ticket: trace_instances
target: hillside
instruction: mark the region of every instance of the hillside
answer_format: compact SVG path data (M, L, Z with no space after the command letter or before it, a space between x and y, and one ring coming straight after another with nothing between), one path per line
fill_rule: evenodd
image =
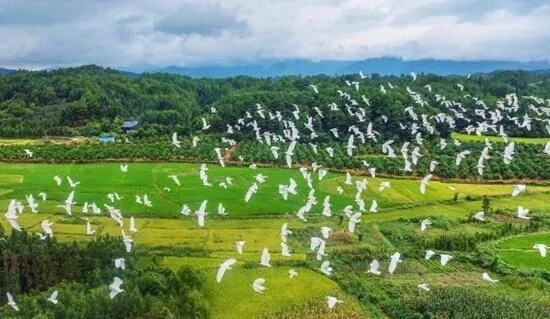
M295 104L299 105L301 114L314 114L314 106L327 110L330 103L344 104L346 99L336 93L347 86L343 83L360 82L357 92L352 91L355 100L361 100L363 95L368 98L369 104L365 106L365 121L379 122L379 130L382 135L394 135L399 123L405 124L410 122L403 110L413 102L406 88L422 93L428 105L423 108L429 113L449 112L448 108L442 105L437 100L438 94L456 102L466 106L473 113L476 101L472 99L474 95L492 108L496 107L495 103L512 93L519 97L522 111L529 112L527 96L550 98L550 74L542 72L507 71L469 77L421 75L417 81L411 82L410 76L382 76L375 74L363 80L356 74L332 77L322 76L299 77L295 76L261 79L242 76L224 79L194 79L183 76L164 74L151 74L135 75L94 66L33 72L20 71L0 76L0 137L78 136L95 136L105 133L120 133L120 124L125 120L135 119L141 122L138 137L165 135L175 132L185 136L200 131L203 116L212 122L211 131L221 133L226 130L225 123L235 120L256 104L260 104L268 110L290 114ZM537 122L531 130L518 130L505 119L504 124L511 134L517 136L545 136L544 126ZM330 125L345 130L348 124L338 115L322 121L324 125ZM390 117L391 125L380 125L381 110ZM396 87L386 94L380 92L380 85ZM465 128L469 123L457 121L456 131ZM425 88L428 84L436 90L437 94L429 94ZM464 83L466 94L457 89L457 83ZM319 94L315 94L310 88L311 83L319 87ZM449 133L441 132L445 137Z

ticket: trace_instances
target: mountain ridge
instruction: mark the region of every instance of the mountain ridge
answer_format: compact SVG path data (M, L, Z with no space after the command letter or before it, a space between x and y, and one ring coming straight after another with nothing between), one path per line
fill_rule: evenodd
M428 73L440 75L466 75L472 73L488 73L499 70L524 70L528 71L550 69L550 61L535 61L525 62L515 61L481 60L469 61L429 59L413 60L406 60L399 58L383 57L354 61L347 61L325 60L320 61L304 60L292 60L270 61L256 63L224 66L216 65L209 65L190 67L170 66L163 68L148 71L148 73L167 73L185 75L198 78L202 77L219 78L232 77L242 75L256 77L271 77L291 75L300 75L304 76L324 74L329 75L339 75L356 73L360 70L367 74L376 73L382 75L396 75L407 74L411 72L422 73Z

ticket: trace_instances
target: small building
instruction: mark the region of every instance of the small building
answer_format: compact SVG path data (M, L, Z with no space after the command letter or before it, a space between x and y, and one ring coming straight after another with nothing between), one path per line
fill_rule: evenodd
M121 129L125 134L129 133L129 132L137 129L139 125L139 122L137 121L124 121L121 126Z
M100 136L98 139L100 143L104 144L113 143L115 142L115 137L111 135L103 135L105 136Z

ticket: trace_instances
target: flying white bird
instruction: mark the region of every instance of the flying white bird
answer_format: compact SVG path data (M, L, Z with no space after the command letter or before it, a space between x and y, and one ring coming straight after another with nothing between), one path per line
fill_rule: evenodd
M198 136L193 136L192 141L192 146L193 148L197 146L199 141L201 141L201 138L197 137ZM177 142L178 146L179 148L179 142ZM177 134L176 136L176 141L177 139Z
M133 240L131 237L131 236L125 234L123 230L122 231L123 243L127 252L129 253L131 251L132 247Z
M122 286L123 282L120 278L115 276L112 283L109 286L110 291L109 294L109 298L111 299L115 298L118 294L124 291L124 289L121 289L121 284Z
M95 232L96 231L92 229L92 226L90 222L87 222L86 227L86 235L88 235L89 236L94 234Z
M236 249L238 253L238 254L242 254L243 253L243 249L246 242L243 240L239 240L241 241L236 241Z
M271 148L270 149L274 158L277 159L279 158L279 154L278 152L280 148L276 146L271 146Z
M353 134L349 136L348 143L346 147L348 157L349 156L353 156L353 149L357 147L355 146L354 145L354 136Z
M298 271L297 273L295 269L291 269L287 272L289 273L289 278L293 278L298 275Z
M436 167L439 163L436 161L430 161L429 166L429 171L432 172L434 171Z
M421 225L420 227L421 231L425 231L426 230L428 226L432 225L432 224L431 220L427 219L425 219L421 221Z
M252 284L251 286L255 292L262 294L266 288L264 287L265 283L266 280L263 278L257 278Z
M62 182L62 181L61 177L57 176L54 176L54 180L57 186L60 186Z
M205 221L205 217L207 214L206 210L207 200L203 200L199 208L195 213L195 214L197 217L197 222L199 226L200 227L204 227Z
M379 271L380 266L379 261L375 259L370 263L368 273L371 273L375 275L380 275L381 273L380 269Z
M67 176L67 180L69 184L69 185L71 188L75 188L76 186L80 184L80 182L79 181L75 182L70 178L72 177Z
M37 204L32 194L29 195L25 195L28 205L28 206L31 210L33 213L37 213L38 203Z
M514 149L515 144L516 143L512 142L505 147L503 155L503 160L506 165L510 164L513 159L513 156L515 152Z
M538 251L542 257L546 257L546 255L548 247L544 244L536 244L532 247L536 250L538 250Z
M330 262L328 261L324 261L321 265L319 269L322 273L328 276L331 276L333 269L330 265Z
M68 215L72 215L72 205L76 204L74 201L74 191L71 191L67 198L64 202L64 205L58 205L58 207L65 209L65 210Z
M331 296L327 296L327 305L330 311L331 310L335 307L335 305L338 303L343 303L343 301L338 299L335 297Z
M332 228L324 226L321 227L321 232L322 236L326 239L328 239L332 231Z
M184 215L185 216L189 216L191 212L191 210L188 206L187 204L183 204L181 210L180 209L180 214Z
M145 206L152 207L152 203L149 199L147 194L144 194L143 197L143 203Z
M15 311L19 311L19 308L15 302L13 297L8 291L6 294L8 300L7 305L11 306Z
M120 164L120 171L124 173L128 172L128 164Z
M226 271L232 269L231 266L237 262L237 260L233 258L229 258L231 259L228 259L221 264L217 272L216 276L216 280L219 284L220 283Z
M432 250L426 250L426 253L424 258L427 260L430 260L432 256L434 256L436 253Z
M45 234L51 238L52 236L53 238L53 232L51 228L51 227L53 224L54 223L47 221L49 220L43 220L41 223L41 227Z
M418 284L417 287L422 290L429 292L430 290L429 285L425 283L420 283L422 284Z
M286 242L287 238L288 235L293 233L288 228L288 224L286 223L284 223L281 228L280 233L281 240L282 242Z
M526 191L526 185L522 184L515 184L517 185L513 185L512 197L515 197L521 193Z
M433 175L432 174L428 174L421 180L420 185L420 190L421 194L425 194L426 190L426 188L429 184L429 180L431 179Z
M126 265L125 260L124 258L117 258L114 260L115 268L124 270L126 269Z
M289 257L291 256L289 248L287 244L283 242L280 243L281 247L281 255L285 257Z
M465 151L463 151L457 154L455 161L455 165L458 166L461 164L462 160L466 158L467 155L471 154L471 151L467 150Z
M46 300L54 304L57 304L58 302L58 291L56 290L57 291L53 291L49 298Z
M389 267L388 271L392 274L393 274L397 267L398 263L402 262L401 258L400 260L401 254L398 252L396 252L392 255L391 255Z
M245 195L245 202L249 202L253 194L255 194L258 190L259 187L258 186L256 183L252 183L254 184L248 189L246 194Z
M378 212L377 211L378 205L376 200L373 200L373 201L369 210L369 212L374 213Z
M208 130L211 126L206 120L203 116L201 119L202 123L202 128L200 129L204 130Z
M218 206L218 215L227 215L226 210L222 203L219 203Z
M179 179L177 175L169 175L168 177L172 179L177 186L181 186Z
M133 216L130 218L130 222L129 231L134 233L138 231L136 227L135 220Z
M317 95L319 93L318 89L316 85L311 84L309 85L313 90Z
M264 266L265 267L271 267L270 260L270 254L268 250L268 248L264 248L262 252L260 263L260 265Z
M294 154L294 150L296 146L296 141L292 141L287 149L285 153L286 165L287 163L288 168L291 168L292 166L292 155Z
M521 219L528 220L532 218L528 216L529 210L530 209L525 209L524 207L520 206L518 206L517 211L517 217Z
M482 211L477 212L474 216L473 214L473 218L479 221L485 221L485 213Z
M389 181L382 181L381 183L380 181L379 188L379 192L381 192L385 190L386 189L391 187L391 185Z
M174 132L172 135L171 141L172 145L173 145L178 148L182 147L181 146L181 142L178 140L178 136L177 132Z
M493 279L487 274L489 273L484 272L482 275L482 279L485 281L487 281L494 284L495 283L499 281L494 279Z
M354 233L356 226L356 224L360 222L361 221L360 219L362 215L360 212L358 212L351 215L348 222L348 230L350 233Z
M445 266L453 257L453 256L446 254L441 254L440 257L440 261L441 265Z

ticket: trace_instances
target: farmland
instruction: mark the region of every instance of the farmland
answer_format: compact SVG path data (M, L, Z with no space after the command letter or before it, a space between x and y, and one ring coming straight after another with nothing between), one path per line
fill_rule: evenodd
M536 218L546 218L550 203L547 199L550 186L528 186L527 192L511 200L511 185L431 182L425 195L420 194L417 180L353 176L353 182L367 178L368 186L363 195L365 202L380 201L379 212L364 215L355 235L350 236L339 230L343 227L337 216L353 196L355 187L344 183L345 175L331 172L323 180L313 179L319 200L330 195L335 217L328 218L320 215L321 208L318 203L309 215L307 224L293 216L295 208L305 203L307 186L300 172L288 169L208 166L208 175L213 187L200 186L199 164L169 163L130 163L127 173L120 172L119 163L97 163L93 164L0 164L0 205L5 208L12 197L22 199L28 194L47 193L47 201L39 201L39 214L24 213L17 220L29 233L40 232L40 222L46 219L53 223L52 228L56 239L63 242L75 241L85 243L100 235L120 236L121 227L104 214L80 213L82 202L117 205L126 217L135 216L138 231L133 237L137 252L146 255L155 254L163 266L176 271L182 267L190 267L205 273L204 289L212 318L234 318L285 315L291 308L296 314L305 303L311 309L323 309L325 295L336 295L346 303L329 316L362 317L364 313L382 316L383 310L373 302L360 303L349 289L349 276L353 273L380 298L389 298L388 293L394 290L413 292L418 282L429 282L435 287L472 287L486 291L518 293L519 287L504 276L498 288L480 280L482 268L467 261L467 254L475 249L475 242L483 237L487 240L499 238L504 229L501 221L511 219L518 205L529 207ZM534 242L548 242L548 232L506 237L494 249L502 261L514 267L548 271L548 262L530 248ZM408 251L398 274L375 277L365 274L366 260L349 269L343 254L352 250L366 250L368 256L380 258L382 268L389 267L385 257L395 250ZM315 270L320 264L311 258L307 237L316 234L322 225L337 230L328 244L328 253L337 256L336 277L331 279ZM458 260L450 266L441 266L438 261L424 261L418 250L429 246L446 252L449 238L460 238L464 243L456 245ZM68 216L58 206L72 189L65 180L58 187L52 177L56 175L70 178L81 183L74 188L76 205L73 216ZM199 227L194 216L180 216L181 204L188 204L193 212L205 198L209 201L205 227ZM469 216L480 210L484 194L491 199L491 207L497 212L485 225L469 221ZM291 257L281 256L280 227L285 222L295 235L290 235ZM277 184L287 183L293 177L301 191L286 201L277 193ZM220 285L214 279L217 268L225 259L235 257L238 261ZM266 179L249 203L244 202L244 194L260 172ZM260 276L265 277L268 290L262 295L255 294L248 284ZM262 248L268 248L272 255L273 268L264 269L258 265ZM418 220L429 217L435 222L429 232L420 232ZM136 204L134 197L148 193L153 207ZM243 255L235 254L235 243L239 240L246 240ZM217 216L216 209L219 202L227 208L228 216ZM515 220L511 225L515 231L525 231L526 224ZM105 195L116 191L122 198L113 204ZM91 222L96 233L92 236L85 235L86 221ZM217 185L228 177L232 178L232 184L226 189ZM379 186L382 181L390 181L391 188L380 191ZM291 280L287 273L292 268L300 274ZM178 175L181 186L176 185L169 175ZM0 223L6 230L11 229L3 218ZM341 194L335 190L339 185L345 190ZM129 233L127 220L123 229ZM231 304L232 311L224 311Z
M536 244L546 243L550 241L550 233L546 232L536 233L526 235L522 235L505 238L499 241L496 247L497 254L506 263L519 268L526 269L543 269L550 272L550 262L547 258L542 258L538 252L532 248Z
M272 216L291 214L306 201L307 191L299 191L297 195L290 195L286 202L277 192L278 184L288 184L290 177L298 183L297 189L304 190L309 189L299 171L274 168L260 168L253 170L246 167L230 167L224 168L214 165L209 166L208 174L211 187L202 186L199 177L200 164L170 163L141 163L129 164L129 172L121 173L118 163L102 163L100 164L65 164L47 165L25 164L0 164L0 189L4 191L3 199L14 198L21 198L30 193L36 197L39 192L46 192L48 196L41 211L50 213L61 212L55 203L64 200L72 189L64 178L68 176L80 183L76 190L75 200L79 206L86 202L102 205L109 202L107 194L116 192L123 198L116 204L123 212L138 216L161 217L178 217L181 205L186 204L194 211L207 198L213 209L219 203L223 203L229 216L251 216L255 215ZM419 194L419 181L410 179L373 178L367 177L368 185L363 197L366 202L376 200L380 205L381 210L409 206L424 206L432 204L452 201L457 193L457 200L462 203L464 199L479 199L483 195L504 197L511 193L512 185L484 184L464 184L431 182L425 195ZM355 193L355 186L345 184L345 175L330 173L322 181L313 178L313 186L318 189L315 195L321 200L329 194L335 211L343 209ZM266 177L266 182L260 185L259 191L248 203L244 203L244 195L259 173ZM152 203L151 207L140 205L135 202L135 195L148 195ZM530 194L549 192L550 187L542 186L532 186L527 189ZM228 177L232 178L232 185L226 185L227 189L218 186ZM380 191L379 186L382 181L390 182L391 188ZM61 176L64 180L60 186L56 186L53 176ZM168 175L176 175L181 183L179 187ZM354 176L353 182L362 180L367 176ZM311 212L316 213L320 212L321 208L319 204ZM336 190L340 185L345 191L340 195ZM543 199L539 205L547 205Z
M465 142L483 142L487 139L491 142L503 142L503 138L499 136L479 136L474 134L456 133L456 132L451 135L453 139ZM550 138L523 137L509 137L508 140L518 143L527 144L544 144L550 141Z

